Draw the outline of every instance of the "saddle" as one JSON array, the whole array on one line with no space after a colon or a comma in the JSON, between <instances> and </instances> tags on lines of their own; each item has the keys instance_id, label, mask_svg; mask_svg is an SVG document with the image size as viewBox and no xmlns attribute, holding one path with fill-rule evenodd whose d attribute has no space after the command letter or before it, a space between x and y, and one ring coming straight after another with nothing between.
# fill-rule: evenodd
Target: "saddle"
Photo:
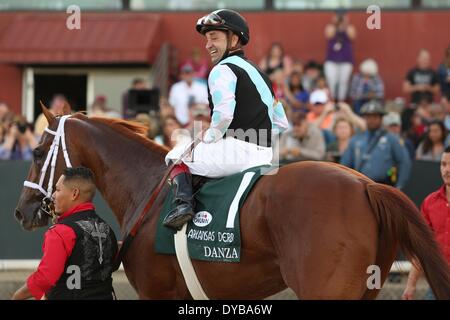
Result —
<instances>
[{"instance_id":1,"label":"saddle","mask_svg":"<svg viewBox=\"0 0 450 320\"><path fill-rule=\"evenodd\" d=\"M230 176L219 178L210 178L196 175L192 176L195 209L196 215L187 225L186 232L189 256L193 259L206 261L225 262L239 262L241 249L240 234L240 223L239 212L247 196L263 173L267 166L256 167ZM173 209L173 194L169 191L160 214L155 242L155 252L163 254L175 254L174 241L175 231L162 225L163 218Z\"/></svg>"}]
</instances>

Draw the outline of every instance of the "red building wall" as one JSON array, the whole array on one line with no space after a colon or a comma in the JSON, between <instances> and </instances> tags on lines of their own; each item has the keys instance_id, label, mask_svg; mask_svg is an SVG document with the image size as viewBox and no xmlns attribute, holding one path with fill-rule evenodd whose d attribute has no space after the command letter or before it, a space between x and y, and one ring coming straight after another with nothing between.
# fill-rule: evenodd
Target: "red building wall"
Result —
<instances>
[{"instance_id":1,"label":"red building wall","mask_svg":"<svg viewBox=\"0 0 450 320\"><path fill-rule=\"evenodd\" d=\"M357 69L360 62L366 58L373 58L378 62L380 73L385 82L387 99L403 95L401 89L403 80L408 70L414 66L419 48L426 48L431 52L432 62L434 69L442 61L445 48L450 45L450 10L445 11L401 11L381 12L381 30L369 30L366 26L366 19L370 16L364 12L349 12L350 21L356 28L358 33L354 46L354 50ZM285 47L285 52L291 56L305 61L312 59L323 61L325 54L326 42L324 36L324 28L333 16L333 12L245 12L244 14L250 25L251 40L246 50L248 57L257 62L264 56L268 48L273 41L279 42ZM179 55L181 59L186 57L193 46L199 46L203 49L205 44L201 37L194 29L196 21L204 12L196 13L164 13L163 18L163 26L164 37L179 49Z\"/></svg>"},{"instance_id":2,"label":"red building wall","mask_svg":"<svg viewBox=\"0 0 450 320\"><path fill-rule=\"evenodd\" d=\"M12 65L0 64L0 101L7 103L11 110L17 113L21 113L22 87L22 71L19 67Z\"/></svg>"}]
</instances>

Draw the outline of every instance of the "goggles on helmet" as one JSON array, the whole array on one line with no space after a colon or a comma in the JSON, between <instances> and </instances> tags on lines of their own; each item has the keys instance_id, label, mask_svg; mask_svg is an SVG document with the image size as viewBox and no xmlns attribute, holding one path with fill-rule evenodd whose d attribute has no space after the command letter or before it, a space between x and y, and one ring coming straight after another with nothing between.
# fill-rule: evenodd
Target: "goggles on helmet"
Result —
<instances>
[{"instance_id":1,"label":"goggles on helmet","mask_svg":"<svg viewBox=\"0 0 450 320\"><path fill-rule=\"evenodd\" d=\"M197 20L197 26L221 26L225 25L225 20L221 18L221 17L214 13L211 13Z\"/></svg>"}]
</instances>

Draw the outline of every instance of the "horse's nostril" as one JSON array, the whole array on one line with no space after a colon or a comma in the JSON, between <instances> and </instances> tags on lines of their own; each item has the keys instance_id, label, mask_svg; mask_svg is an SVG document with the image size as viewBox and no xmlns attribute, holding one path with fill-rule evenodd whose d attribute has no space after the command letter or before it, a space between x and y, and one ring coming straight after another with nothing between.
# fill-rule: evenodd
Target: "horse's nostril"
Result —
<instances>
[{"instance_id":1,"label":"horse's nostril","mask_svg":"<svg viewBox=\"0 0 450 320\"><path fill-rule=\"evenodd\" d=\"M23 220L23 216L19 210L17 208L15 211L15 216L17 220L21 221Z\"/></svg>"}]
</instances>

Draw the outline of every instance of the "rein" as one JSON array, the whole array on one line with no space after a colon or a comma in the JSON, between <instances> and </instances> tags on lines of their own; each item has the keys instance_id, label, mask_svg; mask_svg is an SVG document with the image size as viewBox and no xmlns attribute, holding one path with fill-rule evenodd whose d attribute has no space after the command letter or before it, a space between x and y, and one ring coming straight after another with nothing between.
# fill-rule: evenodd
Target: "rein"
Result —
<instances>
[{"instance_id":1,"label":"rein","mask_svg":"<svg viewBox=\"0 0 450 320\"><path fill-rule=\"evenodd\" d=\"M138 219L133 226L130 231L124 238L115 258L113 269L114 272L119 268L124 256L136 234L139 229L144 221L144 219L150 210L164 186L164 185L168 178L171 172L175 166L173 163L168 169L156 188L155 188L150 197L146 205L141 212Z\"/></svg>"},{"instance_id":2,"label":"rein","mask_svg":"<svg viewBox=\"0 0 450 320\"><path fill-rule=\"evenodd\" d=\"M136 221L128 234L125 236L121 246L115 258L113 270L115 271L119 268L124 256L130 245L132 241L136 235L144 220L157 198L163 188L165 183L168 179L171 172L176 165L180 164L183 158L191 152L197 145L201 141L200 137L192 142L180 157L175 162L171 164L157 186L152 193L146 205L141 212L138 219Z\"/></svg>"}]
</instances>

